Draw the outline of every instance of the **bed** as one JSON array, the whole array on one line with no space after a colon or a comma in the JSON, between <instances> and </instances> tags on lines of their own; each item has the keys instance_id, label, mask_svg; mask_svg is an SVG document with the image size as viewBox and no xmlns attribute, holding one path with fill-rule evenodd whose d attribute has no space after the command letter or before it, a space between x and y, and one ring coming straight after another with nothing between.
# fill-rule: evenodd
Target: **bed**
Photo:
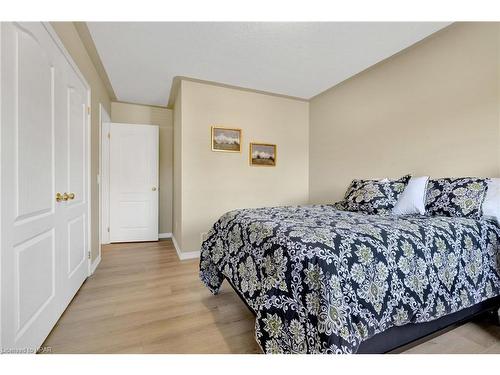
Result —
<instances>
[{"instance_id":1,"label":"bed","mask_svg":"<svg viewBox=\"0 0 500 375\"><path fill-rule=\"evenodd\" d=\"M450 217L404 216L384 216L338 210L335 205L311 205L237 210L226 213L214 225L202 245L200 264L200 279L216 295L226 278L256 316L256 339L264 353L361 353L386 352L477 313L500 305L500 228L493 220Z\"/></svg>"}]
</instances>

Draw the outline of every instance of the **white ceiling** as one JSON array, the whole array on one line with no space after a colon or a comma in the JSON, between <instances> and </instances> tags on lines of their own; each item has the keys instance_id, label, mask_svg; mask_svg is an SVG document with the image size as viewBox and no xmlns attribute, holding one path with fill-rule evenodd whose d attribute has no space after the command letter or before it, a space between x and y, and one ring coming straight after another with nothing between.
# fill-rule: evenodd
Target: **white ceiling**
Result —
<instances>
[{"instance_id":1,"label":"white ceiling","mask_svg":"<svg viewBox=\"0 0 500 375\"><path fill-rule=\"evenodd\" d=\"M366 22L330 22L324 23L306 22L274 23L264 22L250 23L190 22L186 23L172 22L153 23L119 22L89 22L88 27L117 97L119 101L166 106L174 76L183 76L307 99L321 92L413 44L449 24L441 22L372 23Z\"/></svg>"}]
</instances>

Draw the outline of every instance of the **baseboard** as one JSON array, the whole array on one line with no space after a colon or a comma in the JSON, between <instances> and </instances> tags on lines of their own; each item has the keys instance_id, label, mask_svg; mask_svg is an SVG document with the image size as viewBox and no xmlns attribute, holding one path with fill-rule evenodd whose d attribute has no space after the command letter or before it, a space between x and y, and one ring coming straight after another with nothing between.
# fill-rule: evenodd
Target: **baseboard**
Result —
<instances>
[{"instance_id":1,"label":"baseboard","mask_svg":"<svg viewBox=\"0 0 500 375\"><path fill-rule=\"evenodd\" d=\"M172 238L172 233L159 233L158 236L159 239Z\"/></svg>"},{"instance_id":2,"label":"baseboard","mask_svg":"<svg viewBox=\"0 0 500 375\"><path fill-rule=\"evenodd\" d=\"M99 255L94 261L91 265L90 275L91 273L91 275L94 274L94 273L101 261L101 254L99 254Z\"/></svg>"},{"instance_id":3,"label":"baseboard","mask_svg":"<svg viewBox=\"0 0 500 375\"><path fill-rule=\"evenodd\" d=\"M200 256L200 251L182 252L177 242L173 236L171 238L174 246L176 250L178 256L181 261L184 260L199 258Z\"/></svg>"},{"instance_id":4,"label":"baseboard","mask_svg":"<svg viewBox=\"0 0 500 375\"><path fill-rule=\"evenodd\" d=\"M182 260L195 259L200 257L200 251L194 251L190 252L185 252L179 253L178 251L178 255L181 261Z\"/></svg>"}]
</instances>

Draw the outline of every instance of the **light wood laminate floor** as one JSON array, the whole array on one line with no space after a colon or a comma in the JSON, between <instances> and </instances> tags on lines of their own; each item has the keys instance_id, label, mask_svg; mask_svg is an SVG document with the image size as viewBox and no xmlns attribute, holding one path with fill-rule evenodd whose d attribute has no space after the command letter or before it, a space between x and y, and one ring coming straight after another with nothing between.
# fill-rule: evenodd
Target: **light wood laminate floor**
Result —
<instances>
[{"instance_id":1,"label":"light wood laminate floor","mask_svg":"<svg viewBox=\"0 0 500 375\"><path fill-rule=\"evenodd\" d=\"M261 353L254 337L254 318L233 290L225 283L220 294L214 297L200 282L198 276L198 260L179 261L171 241L165 240L159 242L143 243L111 244L103 247L101 263L95 273L84 284L64 313L43 345L53 353ZM466 324L408 350L407 353L500 353L500 327L482 320Z\"/></svg>"}]
</instances>

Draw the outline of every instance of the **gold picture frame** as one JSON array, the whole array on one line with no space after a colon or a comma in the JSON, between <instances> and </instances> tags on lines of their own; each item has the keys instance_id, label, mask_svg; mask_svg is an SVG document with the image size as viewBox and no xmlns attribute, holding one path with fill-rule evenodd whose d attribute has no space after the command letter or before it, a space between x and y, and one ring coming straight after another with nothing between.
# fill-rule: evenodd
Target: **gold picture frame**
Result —
<instances>
[{"instance_id":1,"label":"gold picture frame","mask_svg":"<svg viewBox=\"0 0 500 375\"><path fill-rule=\"evenodd\" d=\"M242 130L238 128L234 128L219 126L211 126L211 150L217 152L226 152L237 153L241 152L242 134Z\"/></svg>"},{"instance_id":2,"label":"gold picture frame","mask_svg":"<svg viewBox=\"0 0 500 375\"><path fill-rule=\"evenodd\" d=\"M273 144L256 142L251 142L249 148L249 161L251 166L275 167L277 162L277 145Z\"/></svg>"}]
</instances>

